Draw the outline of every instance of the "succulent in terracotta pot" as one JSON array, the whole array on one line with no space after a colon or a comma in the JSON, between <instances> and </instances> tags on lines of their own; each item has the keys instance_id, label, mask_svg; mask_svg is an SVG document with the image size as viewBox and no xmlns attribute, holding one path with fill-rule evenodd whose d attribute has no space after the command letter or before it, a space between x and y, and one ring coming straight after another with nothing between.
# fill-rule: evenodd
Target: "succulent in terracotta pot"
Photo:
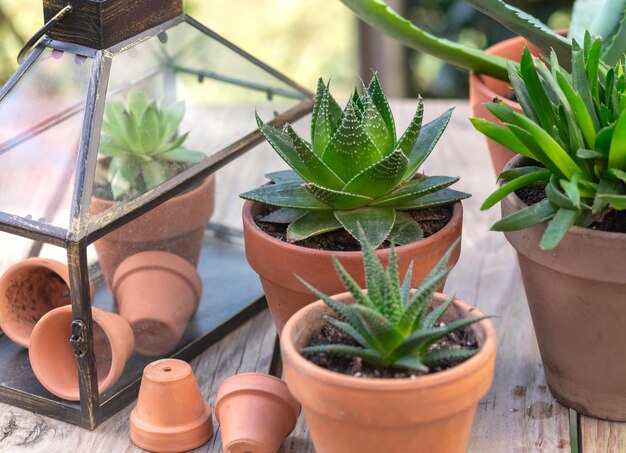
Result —
<instances>
[{"instance_id":1,"label":"succulent in terracotta pot","mask_svg":"<svg viewBox=\"0 0 626 453\"><path fill-rule=\"evenodd\" d=\"M503 218L491 227L494 231L502 231L517 251L531 313L549 387L558 401L586 415L613 420L626 421L626 409L619 403L626 395L621 384L626 378L626 368L611 358L622 353L621 346L626 340L622 321L626 315L623 302L626 286L623 264L626 251L626 79L622 62L610 67L601 62L602 42L587 34L582 47L574 42L571 73L560 67L558 59L552 54L549 67L525 51L519 69L511 68L513 87L524 110L522 115L503 103L488 104L487 108L503 122L502 126L479 119L473 120L475 126L484 134L523 155L513 159L500 177L504 183L482 204L485 209L501 201Z\"/></svg>"},{"instance_id":2,"label":"succulent in terracotta pot","mask_svg":"<svg viewBox=\"0 0 626 453\"><path fill-rule=\"evenodd\" d=\"M397 137L393 115L376 75L360 96L356 90L343 111L330 93L327 85L319 80L311 124L311 144L299 137L289 124L280 131L258 119L260 129L268 141L292 169L268 174L271 183L242 194L243 198L255 202L244 204L244 230L248 260L261 277L270 307L280 330L287 317L313 298L292 274L299 271L301 265L308 274L317 273L321 281L328 281L325 290L339 289L341 283L333 275L331 256L344 250L355 252L350 267L355 272L362 268L356 229L360 225L369 241L384 252L390 241L402 245L399 250L403 268L408 267L408 256L422 255L425 265L416 270L415 283L421 280L460 233L461 214L459 201L470 195L450 188L459 178L446 176L426 176L419 173L420 167L431 153L450 120L451 109L422 127L423 106L420 98L414 117L404 133ZM427 236L419 222L420 212L443 218L439 230ZM258 227L257 222L285 229L283 240L279 240ZM310 243L320 238L328 238L329 246ZM346 240L354 248L344 248ZM458 253L450 259L456 263Z\"/></svg>"},{"instance_id":3,"label":"succulent in terracotta pot","mask_svg":"<svg viewBox=\"0 0 626 453\"><path fill-rule=\"evenodd\" d=\"M99 152L104 157L100 159L91 207L92 214L96 214L113 207L116 203L128 201L152 189L206 157L202 152L188 149L183 146L190 132L179 134L179 129L185 113L185 105L182 101L167 105L150 101L145 92L131 91L125 103L114 100L108 101L105 108ZM195 188L169 200L135 220L97 241L96 246L104 276L109 286L116 268L126 257L142 251L159 250L174 253L196 265L199 254L205 226L214 209L215 176L209 176Z\"/></svg>"},{"instance_id":4,"label":"succulent in terracotta pot","mask_svg":"<svg viewBox=\"0 0 626 453\"><path fill-rule=\"evenodd\" d=\"M397 267L397 259L393 247L387 270L377 258L367 239L362 237L368 288L362 291L337 259L334 265L349 292L330 297L314 288L309 287L322 300L302 309L288 321L281 338L281 347L288 387L295 398L302 403L316 450L328 452L431 451L462 452L466 450L474 413L479 399L488 391L492 380L495 355L495 336L492 325L478 310L450 297L434 292L449 271L446 262L453 249L448 250L419 287L411 290L410 269L401 283Z\"/></svg>"}]
</instances>

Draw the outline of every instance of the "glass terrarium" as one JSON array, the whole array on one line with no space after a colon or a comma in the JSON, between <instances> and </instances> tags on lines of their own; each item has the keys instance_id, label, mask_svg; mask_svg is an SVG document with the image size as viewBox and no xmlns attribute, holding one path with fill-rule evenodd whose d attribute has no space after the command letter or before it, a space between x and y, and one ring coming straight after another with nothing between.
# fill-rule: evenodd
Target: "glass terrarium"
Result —
<instances>
[{"instance_id":1,"label":"glass terrarium","mask_svg":"<svg viewBox=\"0 0 626 453\"><path fill-rule=\"evenodd\" d=\"M139 0L74 0L68 5L55 0L43 1L48 26L20 68L0 92L0 320L0 401L92 428L135 398L144 365L158 358L176 356L187 360L261 308L262 289L245 260L239 232L222 225L214 205L237 195L214 173L262 140L254 116L275 117L274 125L293 120L311 111L311 94L182 13L181 1L157 0L148 8Z\"/></svg>"}]
</instances>

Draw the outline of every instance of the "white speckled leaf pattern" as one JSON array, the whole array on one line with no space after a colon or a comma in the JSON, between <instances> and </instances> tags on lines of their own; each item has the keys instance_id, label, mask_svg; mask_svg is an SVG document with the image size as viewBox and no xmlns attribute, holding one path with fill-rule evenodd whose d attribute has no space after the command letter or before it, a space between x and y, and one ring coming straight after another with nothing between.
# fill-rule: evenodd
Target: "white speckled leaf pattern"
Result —
<instances>
[{"instance_id":1,"label":"white speckled leaf pattern","mask_svg":"<svg viewBox=\"0 0 626 453\"><path fill-rule=\"evenodd\" d=\"M344 191L337 191L320 186L313 183L307 183L304 188L316 198L326 204L336 209L352 209L364 206L373 200L372 198L363 195L351 193Z\"/></svg>"},{"instance_id":2,"label":"white speckled leaf pattern","mask_svg":"<svg viewBox=\"0 0 626 453\"><path fill-rule=\"evenodd\" d=\"M385 156L393 152L395 143L388 131L387 127L380 113L374 104L371 98L366 91L363 95L363 101L364 111L362 123L365 131L368 136L376 146L383 156Z\"/></svg>"},{"instance_id":3,"label":"white speckled leaf pattern","mask_svg":"<svg viewBox=\"0 0 626 453\"><path fill-rule=\"evenodd\" d=\"M371 97L374 104L382 116L389 132L394 142L396 139L396 134L394 118L377 76L374 76L367 89L368 92Z\"/></svg>"},{"instance_id":4,"label":"white speckled leaf pattern","mask_svg":"<svg viewBox=\"0 0 626 453\"><path fill-rule=\"evenodd\" d=\"M359 224L370 243L376 248L386 239L392 228L395 222L396 213L393 208L365 207L359 209L336 211L335 215L349 233L356 237Z\"/></svg>"},{"instance_id":5,"label":"white speckled leaf pattern","mask_svg":"<svg viewBox=\"0 0 626 453\"><path fill-rule=\"evenodd\" d=\"M287 230L287 239L291 241L296 241L305 239L310 236L336 230L342 228L341 224L335 217L333 211L312 211L300 217L292 223L290 225Z\"/></svg>"},{"instance_id":6,"label":"white speckled leaf pattern","mask_svg":"<svg viewBox=\"0 0 626 453\"><path fill-rule=\"evenodd\" d=\"M414 116L411 122L398 142L397 148L402 150L407 157L410 155L420 133L423 117L423 101L420 95L418 98L418 107Z\"/></svg>"},{"instance_id":7,"label":"white speckled leaf pattern","mask_svg":"<svg viewBox=\"0 0 626 453\"><path fill-rule=\"evenodd\" d=\"M364 170L347 183L343 190L349 192L362 194L374 198L380 197L388 193L395 188L402 179L408 165L408 160L401 150L396 151Z\"/></svg>"}]
</instances>

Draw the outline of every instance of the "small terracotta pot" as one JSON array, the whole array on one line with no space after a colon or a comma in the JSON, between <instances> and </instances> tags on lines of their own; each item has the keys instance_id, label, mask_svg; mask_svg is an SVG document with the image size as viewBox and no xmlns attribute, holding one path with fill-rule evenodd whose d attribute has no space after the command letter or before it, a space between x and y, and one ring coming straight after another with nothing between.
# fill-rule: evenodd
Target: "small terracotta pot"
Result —
<instances>
[{"instance_id":1,"label":"small terracotta pot","mask_svg":"<svg viewBox=\"0 0 626 453\"><path fill-rule=\"evenodd\" d=\"M124 259L139 252L157 250L173 253L187 260L195 267L199 257L206 225L214 210L215 202L215 175L209 175L201 185L188 192L184 193L165 202L154 209L96 241L95 246L104 278L110 288L112 288L112 279L117 268ZM114 206L114 202L93 197L90 210L92 215L100 213Z\"/></svg>"},{"instance_id":2,"label":"small terracotta pot","mask_svg":"<svg viewBox=\"0 0 626 453\"><path fill-rule=\"evenodd\" d=\"M491 102L497 97L517 111L523 113L520 104L508 98L513 94L509 83L470 71L469 80L469 98L473 116L487 119L502 124L485 108L484 103ZM486 49L486 53L503 57L519 63L525 46L528 45L534 56L540 54L539 50L533 45L521 37L514 37L496 44ZM496 175L500 174L503 168L516 153L494 141L486 138L492 162Z\"/></svg>"},{"instance_id":3,"label":"small terracotta pot","mask_svg":"<svg viewBox=\"0 0 626 453\"><path fill-rule=\"evenodd\" d=\"M495 332L490 320L484 320L471 326L480 344L479 353L451 369L411 379L371 378L358 378L334 372L320 367L305 359L298 351L308 343L310 336L319 331L325 322L322 316L332 312L321 300L302 309L287 322L281 338L281 349L287 384L291 393L302 405L315 449L319 453L338 453L351 452L368 453L391 452L429 453L433 452L460 453L467 450L474 414L479 400L487 393L492 383L496 349ZM456 299L449 311L451 319L483 315L480 311ZM437 306L447 300L448 296L436 292L432 306ZM332 297L346 303L353 303L352 294L345 293Z\"/></svg>"},{"instance_id":4,"label":"small terracotta pot","mask_svg":"<svg viewBox=\"0 0 626 453\"><path fill-rule=\"evenodd\" d=\"M0 327L9 338L21 346L28 348L33 329L39 320L52 309L71 303L70 295L68 266L55 260L40 258L29 258L14 265L5 272L0 279Z\"/></svg>"},{"instance_id":5,"label":"small terracotta pot","mask_svg":"<svg viewBox=\"0 0 626 453\"><path fill-rule=\"evenodd\" d=\"M216 418L220 424L220 428L222 439L222 445L226 453L276 453L282 442L294 429L300 412L300 405L290 394L284 381L271 375L256 373L242 373L230 377L222 383L217 392L215 407Z\"/></svg>"},{"instance_id":6,"label":"small terracotta pot","mask_svg":"<svg viewBox=\"0 0 626 453\"><path fill-rule=\"evenodd\" d=\"M123 261L116 270L113 280L113 294L118 306L120 315L129 322L134 332L136 353L148 356L156 356L165 354L173 350L182 337L188 323L198 306L202 292L202 282L194 266L184 259L174 254L158 251L149 251L135 254Z\"/></svg>"},{"instance_id":7,"label":"small terracotta pot","mask_svg":"<svg viewBox=\"0 0 626 453\"><path fill-rule=\"evenodd\" d=\"M33 330L30 343L29 358L34 374L43 386L54 395L67 400L80 401L78 374L75 355L69 341L71 336L71 324L73 320L72 307L67 305L55 309L43 316ZM110 388L120 377L127 361L133 351L134 344L132 331L126 321L116 314L105 312L96 308L91 308L94 324L94 352L96 359L98 390L100 394Z\"/></svg>"},{"instance_id":8,"label":"small terracotta pot","mask_svg":"<svg viewBox=\"0 0 626 453\"><path fill-rule=\"evenodd\" d=\"M316 297L298 280L297 275L303 278L310 284L326 294L335 294L346 291L332 264L332 258L337 257L349 273L361 287L365 286L362 251L342 252L318 250L287 243L267 234L257 226L254 219L262 212L262 205L256 202L246 201L243 208L243 221L246 256L250 265L259 275L271 313L279 333L288 319L301 308L315 301ZM414 261L412 284L416 288L454 242L461 237L463 208L461 202L454 203L452 218L444 228L427 238L407 245L396 247L400 274L404 275L411 261ZM376 250L377 255L386 265L390 253L389 249ZM455 266L460 254L460 245L449 259L448 266Z\"/></svg>"},{"instance_id":9,"label":"small terracotta pot","mask_svg":"<svg viewBox=\"0 0 626 453\"><path fill-rule=\"evenodd\" d=\"M613 421L626 421L626 362L618 358L623 356L626 343L626 275L624 267L626 252L626 234L600 231L573 226L554 250L547 252L538 247L546 227L546 223L522 230L504 233L507 239L517 252L528 302L549 388L558 401L584 415ZM501 201L502 215L506 216L527 206L513 193ZM507 168L519 166L522 158L517 157L512 160Z\"/></svg>"},{"instance_id":10,"label":"small terracotta pot","mask_svg":"<svg viewBox=\"0 0 626 453\"><path fill-rule=\"evenodd\" d=\"M210 405L204 400L190 365L180 359L161 359L147 365L144 370L136 406L130 415L130 435L133 443L146 450L160 452L181 452L191 450L205 444L213 435L212 415Z\"/></svg>"}]
</instances>

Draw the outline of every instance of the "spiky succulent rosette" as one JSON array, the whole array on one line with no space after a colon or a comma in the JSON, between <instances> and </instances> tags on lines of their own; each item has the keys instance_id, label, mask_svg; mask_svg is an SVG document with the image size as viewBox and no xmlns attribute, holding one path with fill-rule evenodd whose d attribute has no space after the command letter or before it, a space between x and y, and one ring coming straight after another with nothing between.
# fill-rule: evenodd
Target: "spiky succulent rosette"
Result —
<instances>
[{"instance_id":1,"label":"spiky succulent rosette","mask_svg":"<svg viewBox=\"0 0 626 453\"><path fill-rule=\"evenodd\" d=\"M279 208L260 220L288 224L287 241L296 242L315 235L344 228L356 238L357 223L361 225L370 243L378 248L386 239L402 245L422 239L425 233L407 211L451 204L470 195L448 188L460 178L444 176L417 176L420 167L432 151L450 120L452 109L422 127L423 105L420 97L416 113L403 135L397 140L394 119L378 79L375 75L360 96L356 90L343 111L330 93L327 85L319 79L311 123L311 144L298 136L290 124L280 130L265 124L257 117L260 130L271 145L292 169L266 175L273 183L244 193L240 197L274 206Z\"/></svg>"}]
</instances>

